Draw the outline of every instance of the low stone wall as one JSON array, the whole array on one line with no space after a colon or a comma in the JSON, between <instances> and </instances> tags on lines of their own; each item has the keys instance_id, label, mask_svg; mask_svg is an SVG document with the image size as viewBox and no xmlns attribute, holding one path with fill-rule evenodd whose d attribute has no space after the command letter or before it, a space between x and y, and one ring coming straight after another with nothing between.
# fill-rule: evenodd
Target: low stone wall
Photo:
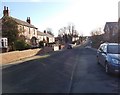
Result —
<instances>
[{"instance_id":1,"label":"low stone wall","mask_svg":"<svg viewBox=\"0 0 120 95\"><path fill-rule=\"evenodd\" d=\"M25 58L30 57L35 55L40 51L42 50L40 49L28 49L30 50L19 51L15 51L11 52L3 53L0 54L0 64L4 64L8 63L19 60Z\"/></svg>"}]
</instances>

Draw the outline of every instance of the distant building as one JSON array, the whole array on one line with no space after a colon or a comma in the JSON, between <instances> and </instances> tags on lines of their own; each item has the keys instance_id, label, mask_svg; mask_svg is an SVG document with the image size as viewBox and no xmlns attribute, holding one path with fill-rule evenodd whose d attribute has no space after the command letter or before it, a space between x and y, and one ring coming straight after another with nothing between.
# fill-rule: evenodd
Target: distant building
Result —
<instances>
[{"instance_id":1,"label":"distant building","mask_svg":"<svg viewBox=\"0 0 120 95\"><path fill-rule=\"evenodd\" d=\"M47 39L46 38L46 34L42 32L38 31L37 35L38 33L38 37L37 37L39 42L42 41L46 41Z\"/></svg>"},{"instance_id":2,"label":"distant building","mask_svg":"<svg viewBox=\"0 0 120 95\"><path fill-rule=\"evenodd\" d=\"M15 22L16 20L18 27L19 32L20 30L19 36L24 38L25 42L26 42L32 46L33 47L37 47L38 45L37 32L38 28L36 28L33 24L32 26L31 21L30 16L29 18L28 16L26 21L23 21L19 19L12 17L11 17ZM4 6L3 14L3 18L5 16L9 16L9 12L8 7Z\"/></svg>"},{"instance_id":3,"label":"distant building","mask_svg":"<svg viewBox=\"0 0 120 95\"><path fill-rule=\"evenodd\" d=\"M117 35L118 31L118 22L106 22L104 29L104 33L105 31L104 35L104 39L105 41L109 41L114 37Z\"/></svg>"},{"instance_id":4,"label":"distant building","mask_svg":"<svg viewBox=\"0 0 120 95\"><path fill-rule=\"evenodd\" d=\"M47 43L51 44L55 42L55 37L52 35L46 32L45 35L46 33L46 39Z\"/></svg>"},{"instance_id":5,"label":"distant building","mask_svg":"<svg viewBox=\"0 0 120 95\"><path fill-rule=\"evenodd\" d=\"M51 44L55 43L55 37L52 35L46 32L42 32L38 31L38 38L39 42L42 41L46 42L47 44Z\"/></svg>"}]
</instances>

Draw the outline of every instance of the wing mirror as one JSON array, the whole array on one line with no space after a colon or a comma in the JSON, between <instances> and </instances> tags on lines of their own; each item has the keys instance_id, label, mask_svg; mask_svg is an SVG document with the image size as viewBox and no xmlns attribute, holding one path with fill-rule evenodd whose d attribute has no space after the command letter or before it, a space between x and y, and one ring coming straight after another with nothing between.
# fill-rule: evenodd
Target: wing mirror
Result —
<instances>
[{"instance_id":1,"label":"wing mirror","mask_svg":"<svg viewBox=\"0 0 120 95\"><path fill-rule=\"evenodd\" d=\"M98 52L101 53L107 54L107 53L100 49L99 48Z\"/></svg>"},{"instance_id":2,"label":"wing mirror","mask_svg":"<svg viewBox=\"0 0 120 95\"><path fill-rule=\"evenodd\" d=\"M101 53L108 54L106 52L102 51L99 52Z\"/></svg>"}]
</instances>

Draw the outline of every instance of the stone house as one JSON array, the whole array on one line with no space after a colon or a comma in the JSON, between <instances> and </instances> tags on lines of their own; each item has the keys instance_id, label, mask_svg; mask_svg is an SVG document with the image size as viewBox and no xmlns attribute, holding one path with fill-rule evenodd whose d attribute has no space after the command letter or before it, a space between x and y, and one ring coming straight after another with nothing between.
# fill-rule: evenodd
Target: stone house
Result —
<instances>
[{"instance_id":1,"label":"stone house","mask_svg":"<svg viewBox=\"0 0 120 95\"><path fill-rule=\"evenodd\" d=\"M0 53L6 51L8 47L8 39L4 37L2 37L2 19L0 19Z\"/></svg>"},{"instance_id":2,"label":"stone house","mask_svg":"<svg viewBox=\"0 0 120 95\"><path fill-rule=\"evenodd\" d=\"M2 19L0 19L0 39L2 36Z\"/></svg>"},{"instance_id":3,"label":"stone house","mask_svg":"<svg viewBox=\"0 0 120 95\"><path fill-rule=\"evenodd\" d=\"M25 41L27 43L33 47L37 47L38 46L38 42L37 35L38 28L36 28L33 24L32 26L31 21L30 16L29 18L28 16L26 21L23 21L19 19L12 17L9 15L9 12L8 7L4 6L3 14L3 18L5 16L9 16L15 21L16 21L16 22L18 26L18 30L20 31L19 36L23 38Z\"/></svg>"}]
</instances>

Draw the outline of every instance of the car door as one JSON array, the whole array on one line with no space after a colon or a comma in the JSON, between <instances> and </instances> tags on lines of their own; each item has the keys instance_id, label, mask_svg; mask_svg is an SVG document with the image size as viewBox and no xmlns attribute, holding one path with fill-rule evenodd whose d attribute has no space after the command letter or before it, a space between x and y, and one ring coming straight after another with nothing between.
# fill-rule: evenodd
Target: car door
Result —
<instances>
[{"instance_id":1,"label":"car door","mask_svg":"<svg viewBox=\"0 0 120 95\"><path fill-rule=\"evenodd\" d=\"M101 61L102 57L102 47L104 46L100 46L97 52L97 54L99 62L99 63L103 62Z\"/></svg>"},{"instance_id":2,"label":"car door","mask_svg":"<svg viewBox=\"0 0 120 95\"><path fill-rule=\"evenodd\" d=\"M100 61L101 59L101 63L104 67L105 65L106 58L107 52L106 53L107 46L106 45L103 45L101 54L101 58Z\"/></svg>"},{"instance_id":3,"label":"car door","mask_svg":"<svg viewBox=\"0 0 120 95\"><path fill-rule=\"evenodd\" d=\"M100 64L102 64L104 66L105 55L104 50L104 46L103 44L100 48L99 56L99 60Z\"/></svg>"}]
</instances>

